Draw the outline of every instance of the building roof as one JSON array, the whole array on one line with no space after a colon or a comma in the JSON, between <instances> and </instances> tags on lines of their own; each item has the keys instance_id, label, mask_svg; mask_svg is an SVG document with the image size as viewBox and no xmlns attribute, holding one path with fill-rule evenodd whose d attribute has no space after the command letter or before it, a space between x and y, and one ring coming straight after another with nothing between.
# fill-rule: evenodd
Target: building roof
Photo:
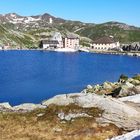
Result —
<instances>
[{"instance_id":1,"label":"building roof","mask_svg":"<svg viewBox=\"0 0 140 140\"><path fill-rule=\"evenodd\" d=\"M66 38L71 39L78 39L79 37L77 35L73 34L68 34L66 37Z\"/></svg>"},{"instance_id":2,"label":"building roof","mask_svg":"<svg viewBox=\"0 0 140 140\"><path fill-rule=\"evenodd\" d=\"M42 43L45 44L58 44L60 43L56 40L42 40Z\"/></svg>"},{"instance_id":3,"label":"building roof","mask_svg":"<svg viewBox=\"0 0 140 140\"><path fill-rule=\"evenodd\" d=\"M94 41L93 42L93 43L98 44L111 44L117 42L116 39L115 41L113 37L103 37L98 39Z\"/></svg>"},{"instance_id":4,"label":"building roof","mask_svg":"<svg viewBox=\"0 0 140 140\"><path fill-rule=\"evenodd\" d=\"M53 36L52 36L51 40L55 40L62 41L62 37L61 33L57 32L54 32Z\"/></svg>"}]
</instances>

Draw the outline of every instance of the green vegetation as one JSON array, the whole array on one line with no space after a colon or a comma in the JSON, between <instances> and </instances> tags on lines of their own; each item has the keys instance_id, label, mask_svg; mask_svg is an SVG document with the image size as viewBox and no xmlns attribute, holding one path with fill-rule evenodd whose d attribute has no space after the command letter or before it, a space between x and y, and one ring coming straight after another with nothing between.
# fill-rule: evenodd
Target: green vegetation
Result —
<instances>
[{"instance_id":1,"label":"green vegetation","mask_svg":"<svg viewBox=\"0 0 140 140\"><path fill-rule=\"evenodd\" d=\"M115 37L115 39L119 40L122 43L126 43L140 41L140 30L126 30L119 28L121 27L113 26L98 25L96 26L91 26L84 28L77 32L79 35L89 37L89 38L94 40L101 37L105 36L109 36L111 35Z\"/></svg>"},{"instance_id":2,"label":"green vegetation","mask_svg":"<svg viewBox=\"0 0 140 140\"><path fill-rule=\"evenodd\" d=\"M7 31L4 27L0 25L0 38L2 38L3 36L3 34L7 33ZM0 39L0 40L1 40L2 39Z\"/></svg>"},{"instance_id":3,"label":"green vegetation","mask_svg":"<svg viewBox=\"0 0 140 140\"><path fill-rule=\"evenodd\" d=\"M80 46L81 45L84 47L90 47L90 43L84 40L81 40L80 42Z\"/></svg>"},{"instance_id":4,"label":"green vegetation","mask_svg":"<svg viewBox=\"0 0 140 140\"><path fill-rule=\"evenodd\" d=\"M132 78L134 79L140 81L140 75L137 75Z\"/></svg>"},{"instance_id":5,"label":"green vegetation","mask_svg":"<svg viewBox=\"0 0 140 140\"><path fill-rule=\"evenodd\" d=\"M128 76L127 76L123 74L122 74L119 79L119 81L122 80L126 81L127 79L128 81Z\"/></svg>"},{"instance_id":6,"label":"green vegetation","mask_svg":"<svg viewBox=\"0 0 140 140\"><path fill-rule=\"evenodd\" d=\"M6 44L5 43L5 42L10 44L12 46L20 46L24 48L26 47L29 48L34 48L39 47L38 43L41 39L45 39L51 37L52 33L55 31L62 32L60 33L64 36L69 33L73 33L77 34L81 37L79 38L85 37L89 40L95 40L98 38L105 36L114 36L115 39L120 41L121 43L125 43L140 42L140 28L135 27L126 25L126 24L114 22L110 22L102 24L97 24L99 25L85 23L73 21L65 21L67 22L59 23L55 23L50 26L50 25L43 23L38 26L40 27L33 27L32 25L30 26L25 27L21 25L18 27L15 25L11 23L0 24L0 38L1 36L0 43ZM89 47L89 42L81 39L80 45L84 46Z\"/></svg>"},{"instance_id":7,"label":"green vegetation","mask_svg":"<svg viewBox=\"0 0 140 140\"><path fill-rule=\"evenodd\" d=\"M13 27L10 23L9 25L7 24L6 23L5 27L1 25L0 26L0 41L1 45L6 45L8 44L14 48L14 47L18 48L22 48L20 47L25 48L36 47L37 45L36 41L35 41L34 37L28 34L22 33L24 32L15 31L9 28Z\"/></svg>"}]
</instances>

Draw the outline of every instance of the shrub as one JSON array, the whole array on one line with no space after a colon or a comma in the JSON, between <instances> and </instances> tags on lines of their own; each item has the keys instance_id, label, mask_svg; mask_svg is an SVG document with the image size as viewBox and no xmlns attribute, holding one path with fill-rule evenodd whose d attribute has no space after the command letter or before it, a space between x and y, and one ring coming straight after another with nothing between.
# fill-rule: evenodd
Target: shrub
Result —
<instances>
[{"instance_id":1,"label":"shrub","mask_svg":"<svg viewBox=\"0 0 140 140\"><path fill-rule=\"evenodd\" d=\"M135 79L133 80L139 80L140 82L140 75L137 75L131 78Z\"/></svg>"},{"instance_id":2,"label":"shrub","mask_svg":"<svg viewBox=\"0 0 140 140\"><path fill-rule=\"evenodd\" d=\"M125 80L128 80L128 76L127 76L123 74L122 74L119 79L119 83L121 80L127 81Z\"/></svg>"}]
</instances>

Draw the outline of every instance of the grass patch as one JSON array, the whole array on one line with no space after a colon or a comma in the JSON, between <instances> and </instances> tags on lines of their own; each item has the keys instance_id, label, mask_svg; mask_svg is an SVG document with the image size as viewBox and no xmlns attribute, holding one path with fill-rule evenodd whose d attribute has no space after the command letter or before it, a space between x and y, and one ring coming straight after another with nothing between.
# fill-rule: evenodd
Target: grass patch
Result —
<instances>
[{"instance_id":1,"label":"grass patch","mask_svg":"<svg viewBox=\"0 0 140 140\"><path fill-rule=\"evenodd\" d=\"M74 104L71 104L67 106L63 106L51 105L45 109L38 109L28 113L0 113L0 139L3 140L47 140L64 139L69 140L73 139L76 140L92 140L96 139L103 140L119 134L121 133L121 130L117 127L115 125L109 124L105 126L102 126L96 122L96 117L99 117L103 112L103 111L97 108L83 108L78 106ZM77 118L72 121L67 122L63 123L62 122L57 116L59 112L70 113L80 113L84 112L94 117L90 118Z\"/></svg>"}]
</instances>

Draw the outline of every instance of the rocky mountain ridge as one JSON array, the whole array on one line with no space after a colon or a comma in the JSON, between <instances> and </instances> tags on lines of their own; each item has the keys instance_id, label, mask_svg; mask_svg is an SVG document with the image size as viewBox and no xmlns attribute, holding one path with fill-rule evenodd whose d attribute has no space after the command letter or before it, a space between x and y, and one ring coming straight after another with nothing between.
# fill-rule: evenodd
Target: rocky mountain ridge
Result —
<instances>
[{"instance_id":1,"label":"rocky mountain ridge","mask_svg":"<svg viewBox=\"0 0 140 140\"><path fill-rule=\"evenodd\" d=\"M42 38L47 38L52 35L52 32L56 32L54 31L61 32L63 36L69 33L73 33L79 35L81 39L81 45L83 45L88 46L89 42L98 38L105 36L114 36L114 38L118 40L122 43L136 42L140 42L140 28L138 27L128 25L124 23L116 22L113 21L100 24L90 23L85 23L78 21L67 20L65 19L55 17L47 13L41 15L29 16L22 16L15 13L8 13L10 14L0 15L0 33L1 37L0 41L0 45L5 45L5 42L7 42L13 47L21 46L27 48L36 48L38 47L38 43ZM23 35L23 34L27 36L25 37L21 37L20 35L24 36ZM6 33L1 31L4 30L6 31ZM13 32L13 33L9 35L8 31L9 33ZM14 34L15 31L18 34ZM8 36L13 36L13 38L11 37Z\"/></svg>"},{"instance_id":2,"label":"rocky mountain ridge","mask_svg":"<svg viewBox=\"0 0 140 140\"><path fill-rule=\"evenodd\" d=\"M0 16L0 22L6 23L7 22L15 24L30 24L39 22L44 21L44 22L47 21L49 22L49 19L52 18L52 20L56 23L61 23L65 22L65 20L60 18L55 18L57 17L51 16L52 15L46 13L42 15L28 16L22 16L15 13L7 13L9 14L1 15Z\"/></svg>"},{"instance_id":3,"label":"rocky mountain ridge","mask_svg":"<svg viewBox=\"0 0 140 140\"><path fill-rule=\"evenodd\" d=\"M61 24L64 23L69 23L67 22L71 23L73 22L85 25L99 25L94 23L86 23L78 21L76 21L68 20L56 17L53 16L47 13L41 15L27 16L22 16L18 14L14 13L9 13L4 15L0 14L0 22L4 24L8 22L10 23L17 24L30 24L34 23L34 24L38 23L38 24L42 22L47 22L48 24L51 17L54 23L58 23ZM136 30L140 29L139 27L133 26L127 24L114 21L110 21L110 22L103 23L101 24L100 25L109 26L113 27L114 26L119 27L125 30Z\"/></svg>"}]
</instances>

